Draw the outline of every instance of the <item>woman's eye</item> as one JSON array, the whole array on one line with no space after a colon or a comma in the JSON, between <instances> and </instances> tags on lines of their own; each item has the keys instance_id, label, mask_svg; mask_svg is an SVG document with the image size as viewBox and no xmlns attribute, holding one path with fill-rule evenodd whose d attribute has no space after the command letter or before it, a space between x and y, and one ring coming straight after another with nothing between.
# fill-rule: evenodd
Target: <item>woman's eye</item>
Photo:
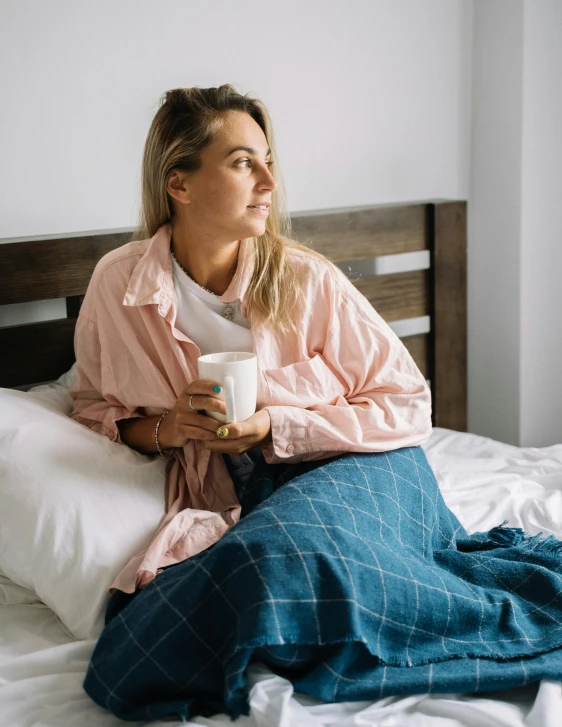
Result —
<instances>
[{"instance_id":1,"label":"woman's eye","mask_svg":"<svg viewBox=\"0 0 562 727\"><path fill-rule=\"evenodd\" d=\"M237 165L243 164L247 162L250 166L251 164L251 160L249 159L243 159L238 162ZM271 160L267 162L266 161L266 165L268 166L268 169L273 163L273 161Z\"/></svg>"}]
</instances>

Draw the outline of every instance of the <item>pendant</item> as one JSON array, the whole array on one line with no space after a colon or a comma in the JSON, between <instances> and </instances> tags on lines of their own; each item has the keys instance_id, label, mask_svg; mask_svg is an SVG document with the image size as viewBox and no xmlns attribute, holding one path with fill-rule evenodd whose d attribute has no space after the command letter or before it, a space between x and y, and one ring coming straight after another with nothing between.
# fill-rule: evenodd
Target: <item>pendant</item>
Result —
<instances>
[{"instance_id":1,"label":"pendant","mask_svg":"<svg viewBox=\"0 0 562 727\"><path fill-rule=\"evenodd\" d=\"M224 310L222 314L224 318L230 321L234 320L233 319L234 311L233 309L229 304Z\"/></svg>"}]
</instances>

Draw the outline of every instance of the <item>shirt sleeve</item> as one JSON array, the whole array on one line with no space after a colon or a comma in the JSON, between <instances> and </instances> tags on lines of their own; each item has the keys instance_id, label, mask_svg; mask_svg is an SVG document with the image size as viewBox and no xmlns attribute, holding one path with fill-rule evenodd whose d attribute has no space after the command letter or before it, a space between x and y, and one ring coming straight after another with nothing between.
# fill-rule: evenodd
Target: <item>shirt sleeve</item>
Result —
<instances>
[{"instance_id":1,"label":"shirt sleeve","mask_svg":"<svg viewBox=\"0 0 562 727\"><path fill-rule=\"evenodd\" d=\"M144 416L142 409L125 406L115 394L116 387L109 369L105 363L97 325L94 321L88 319L81 313L77 321L75 332L75 347L77 379L69 392L73 402L73 410L70 415L73 419L116 442L122 442L117 424L118 420Z\"/></svg>"},{"instance_id":2,"label":"shirt sleeve","mask_svg":"<svg viewBox=\"0 0 562 727\"><path fill-rule=\"evenodd\" d=\"M310 368L329 400L306 407L290 406L267 406L271 419L272 442L262 448L266 462L275 463L321 459L347 452L380 452L424 444L432 433L432 414L431 393L426 381L404 344L366 299L346 278L329 291L323 290L323 304L330 307L326 337L323 348L314 358L314 366Z\"/></svg>"}]
</instances>

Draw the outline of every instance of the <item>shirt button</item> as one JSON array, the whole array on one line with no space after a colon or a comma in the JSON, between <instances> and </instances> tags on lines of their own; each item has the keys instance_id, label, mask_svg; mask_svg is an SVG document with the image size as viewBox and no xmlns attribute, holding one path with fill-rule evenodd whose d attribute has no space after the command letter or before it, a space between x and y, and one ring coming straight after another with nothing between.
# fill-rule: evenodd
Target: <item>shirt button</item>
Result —
<instances>
[{"instance_id":1,"label":"shirt button","mask_svg":"<svg viewBox=\"0 0 562 727\"><path fill-rule=\"evenodd\" d=\"M286 449L287 449L287 452L292 453L293 453L295 449L294 445L290 444L289 444Z\"/></svg>"}]
</instances>

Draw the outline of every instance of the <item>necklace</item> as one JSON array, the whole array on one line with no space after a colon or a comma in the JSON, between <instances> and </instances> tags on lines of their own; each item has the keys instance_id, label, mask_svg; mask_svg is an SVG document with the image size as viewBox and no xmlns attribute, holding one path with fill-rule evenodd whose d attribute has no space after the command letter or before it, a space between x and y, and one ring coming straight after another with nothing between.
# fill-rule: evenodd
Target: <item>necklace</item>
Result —
<instances>
[{"instance_id":1,"label":"necklace","mask_svg":"<svg viewBox=\"0 0 562 727\"><path fill-rule=\"evenodd\" d=\"M174 260L180 268L194 283L207 292L216 297L219 298L221 297L196 282L189 274L177 259L171 247L170 250L171 254ZM226 304L226 306L221 315L227 320L232 321L234 314L234 309L230 304Z\"/></svg>"}]
</instances>

